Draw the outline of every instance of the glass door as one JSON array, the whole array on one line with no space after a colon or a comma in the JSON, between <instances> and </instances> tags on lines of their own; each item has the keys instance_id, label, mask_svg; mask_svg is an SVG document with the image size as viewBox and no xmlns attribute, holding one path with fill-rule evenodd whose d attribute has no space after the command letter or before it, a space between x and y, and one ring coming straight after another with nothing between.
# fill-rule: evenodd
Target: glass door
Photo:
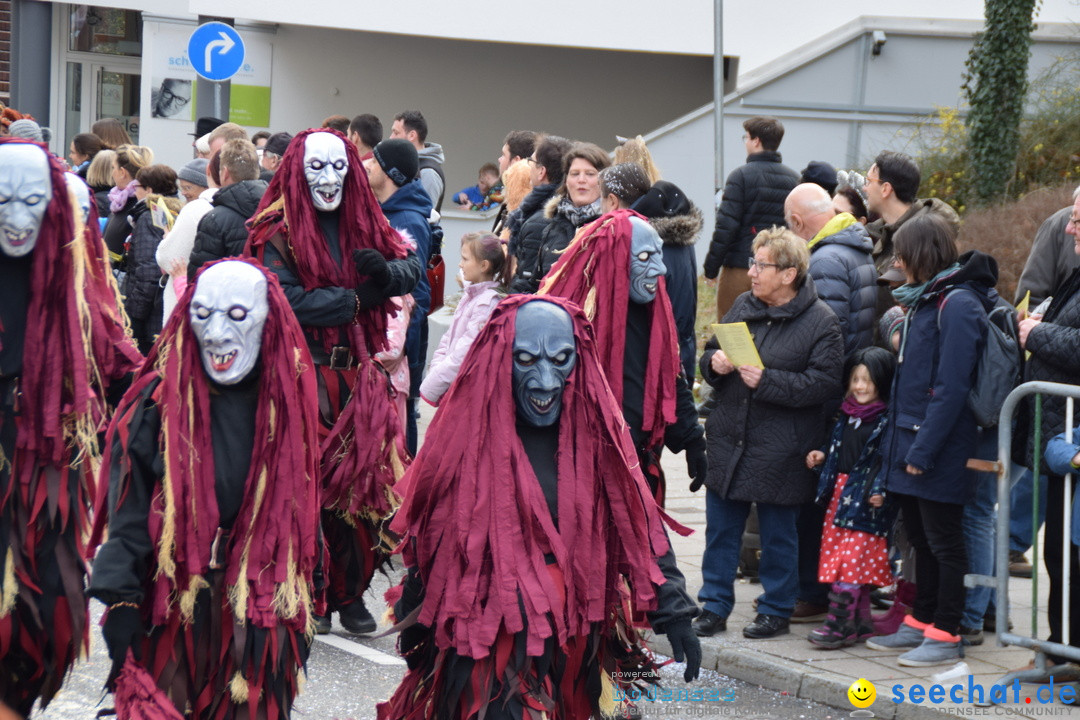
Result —
<instances>
[{"instance_id":1,"label":"glass door","mask_svg":"<svg viewBox=\"0 0 1080 720\"><path fill-rule=\"evenodd\" d=\"M140 85L141 75L121 66L90 63L94 85L91 95L90 124L104 118L115 118L121 121L134 141L138 144L139 134Z\"/></svg>"}]
</instances>

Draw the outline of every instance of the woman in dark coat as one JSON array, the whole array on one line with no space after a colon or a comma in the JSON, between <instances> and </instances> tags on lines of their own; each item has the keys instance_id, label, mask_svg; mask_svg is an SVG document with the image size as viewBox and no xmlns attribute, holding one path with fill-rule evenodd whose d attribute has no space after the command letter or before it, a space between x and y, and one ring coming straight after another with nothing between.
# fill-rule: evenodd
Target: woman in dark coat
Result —
<instances>
[{"instance_id":1,"label":"woman in dark coat","mask_svg":"<svg viewBox=\"0 0 1080 720\"><path fill-rule=\"evenodd\" d=\"M747 322L765 369L749 366L733 367L714 336L707 344L700 365L703 376L717 391L717 406L706 422L709 469L706 481L706 546L703 562L703 586L698 596L705 610L694 625L699 635L709 636L724 629L734 603L734 582L743 530L751 503L757 503L762 541L760 576L764 592L759 601L757 619L742 631L746 638L766 638L788 632L788 621L795 604L798 586L796 524L799 506L813 499L816 480L803 461L807 453L825 442L825 408L840 399L843 364L843 341L835 314L819 299L808 271L809 255L805 242L787 230L776 228L761 232L753 242L750 265L751 291L738 297L723 323Z\"/></svg>"},{"instance_id":2,"label":"woman in dark coat","mask_svg":"<svg viewBox=\"0 0 1080 720\"><path fill-rule=\"evenodd\" d=\"M130 318L133 336L143 354L148 353L155 337L161 328L162 317L160 303L162 273L156 262L156 251L166 231L170 229L173 221L180 208L176 193L177 174L169 166L158 164L139 170L135 191L136 202L130 213L131 223L130 246L125 256L127 271L123 288L125 308ZM155 216L150 203L159 198L163 198L167 207L164 218ZM162 219L167 227L161 226ZM156 303L159 309L154 312Z\"/></svg>"},{"instance_id":3,"label":"woman in dark coat","mask_svg":"<svg viewBox=\"0 0 1080 720\"><path fill-rule=\"evenodd\" d=\"M1031 355L1027 363L1025 379L1074 384L1080 383L1080 270L1076 269L1057 289L1045 315L1021 321L1019 329L1021 343ZM1048 473L1048 496L1044 545L1044 559L1050 582L1050 591L1047 609L1051 642L1062 642L1063 534L1064 480L1062 476ZM1045 395L1042 402L1042 437L1044 442L1065 431L1065 399ZM1070 644L1080 646L1080 590L1075 587L1076 578L1080 577L1080 551L1076 544L1071 544L1070 561L1074 586L1070 598ZM1064 231L1076 239L1076 252L1080 255L1080 196L1071 209L1071 215ZM1026 461L1031 467L1033 433L1029 433ZM1055 663L1066 662L1064 658L1050 656ZM1029 417L1033 408L1033 400L1027 407Z\"/></svg>"},{"instance_id":4,"label":"woman in dark coat","mask_svg":"<svg viewBox=\"0 0 1080 720\"><path fill-rule=\"evenodd\" d=\"M116 149L115 165L112 170L113 188L109 191L110 211L106 225L103 231L103 239L107 247L114 271L123 271L124 244L130 232L128 217L138 200L135 195L136 182L135 177L139 170L153 163L153 152L147 147L132 145L122 145Z\"/></svg>"},{"instance_id":5,"label":"woman in dark coat","mask_svg":"<svg viewBox=\"0 0 1080 720\"><path fill-rule=\"evenodd\" d=\"M978 427L967 402L986 335L986 313L994 304L992 289L997 279L997 263L984 253L972 252L958 258L954 230L936 214L924 214L905 223L893 237L897 266L906 276L906 284L892 292L898 303L908 309L903 328L886 434L882 446L884 485L901 510L910 541L916 552L916 597L912 611L896 633L867 641L868 647L881 650L906 649L897 661L902 666L923 667L953 662L961 657L961 639L958 632L965 603L963 577L967 570L967 555L962 524L963 506L974 497L975 474L965 468L968 458L974 457Z\"/></svg>"}]
</instances>

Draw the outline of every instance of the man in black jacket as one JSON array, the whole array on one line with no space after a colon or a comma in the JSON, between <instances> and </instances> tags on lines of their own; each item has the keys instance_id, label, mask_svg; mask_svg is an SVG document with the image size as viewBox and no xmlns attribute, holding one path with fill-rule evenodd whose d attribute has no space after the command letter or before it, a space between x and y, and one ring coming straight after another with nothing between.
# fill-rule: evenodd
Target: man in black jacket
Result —
<instances>
[{"instance_id":1,"label":"man in black jacket","mask_svg":"<svg viewBox=\"0 0 1080 720\"><path fill-rule=\"evenodd\" d=\"M512 274L511 291L516 292L535 292L531 278L523 277L522 271L531 272L536 263L540 247L540 231L549 221L542 211L563 180L563 156L571 149L571 142L564 138L552 135L545 135L536 139L534 151L529 158L530 178L533 189L525 198L519 208L509 214L506 225L510 230L508 251L512 264ZM530 225L529 237L535 240L523 245L521 239L525 226Z\"/></svg>"},{"instance_id":2,"label":"man in black jacket","mask_svg":"<svg viewBox=\"0 0 1080 720\"><path fill-rule=\"evenodd\" d=\"M220 171L221 187L212 200L213 208L199 222L193 249L188 266L189 278L194 278L196 273L204 264L225 257L242 255L248 235L245 223L254 214L267 187L267 183L259 179L259 162L254 145L246 140L234 139L226 142L220 152Z\"/></svg>"},{"instance_id":3,"label":"man in black jacket","mask_svg":"<svg viewBox=\"0 0 1080 720\"><path fill-rule=\"evenodd\" d=\"M747 269L751 243L758 233L773 226L784 227L784 202L788 194L799 182L799 174L784 165L778 149L784 133L783 124L775 118L753 117L743 122L745 132L743 139L748 155L746 164L734 170L726 181L710 248L704 263L704 276L713 280L720 274L717 289L717 320L721 320L737 297L751 288Z\"/></svg>"}]
</instances>

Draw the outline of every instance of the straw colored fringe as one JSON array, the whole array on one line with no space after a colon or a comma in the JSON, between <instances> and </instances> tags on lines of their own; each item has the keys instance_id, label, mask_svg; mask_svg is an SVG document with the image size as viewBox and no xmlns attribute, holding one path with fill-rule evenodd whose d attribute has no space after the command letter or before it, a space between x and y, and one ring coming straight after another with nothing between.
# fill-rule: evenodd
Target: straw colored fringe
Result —
<instances>
[{"instance_id":1,"label":"straw colored fringe","mask_svg":"<svg viewBox=\"0 0 1080 720\"><path fill-rule=\"evenodd\" d=\"M237 704L247 703L249 698L249 684L238 670L234 675L230 683L230 693L233 702Z\"/></svg>"},{"instance_id":2,"label":"straw colored fringe","mask_svg":"<svg viewBox=\"0 0 1080 720\"><path fill-rule=\"evenodd\" d=\"M242 551L237 581L229 590L229 600L235 617L242 622L247 616L247 606L250 592L247 572L248 568L251 544L255 536L254 525L259 513L252 513L252 518L247 531L245 544ZM266 489L267 479L267 470L264 465L259 471L253 506L261 509ZM290 562L290 572L292 572L292 566Z\"/></svg>"},{"instance_id":3,"label":"straw colored fringe","mask_svg":"<svg viewBox=\"0 0 1080 720\"><path fill-rule=\"evenodd\" d=\"M598 708L602 716L606 718L610 718L615 716L619 707L622 703L615 701L614 685L610 677L607 672L601 672L601 693L597 702Z\"/></svg>"},{"instance_id":4,"label":"straw colored fringe","mask_svg":"<svg viewBox=\"0 0 1080 720\"><path fill-rule=\"evenodd\" d=\"M0 586L0 618L7 617L14 608L18 592L18 588L15 573L13 555L13 551L10 546L6 552L2 586Z\"/></svg>"},{"instance_id":5,"label":"straw colored fringe","mask_svg":"<svg viewBox=\"0 0 1080 720\"><path fill-rule=\"evenodd\" d=\"M194 616L195 606L198 594L202 590L209 587L208 583L202 576L196 575L190 578L189 585L187 589L180 593L178 603L181 615L182 621L189 624L194 621Z\"/></svg>"},{"instance_id":6,"label":"straw colored fringe","mask_svg":"<svg viewBox=\"0 0 1080 720\"><path fill-rule=\"evenodd\" d=\"M161 541L158 546L158 569L155 578L163 574L175 584L176 574L176 566L174 556L176 537L176 518L177 510L174 497L174 481L171 458L176 457L177 449L169 448L169 439L172 435L168 413L162 415L162 436L166 439L164 473L162 480L162 494L165 505L164 509ZM182 334L177 334L175 349L162 346L156 368L163 373L170 352L180 352L182 348ZM191 391L188 387L185 399L189 405L194 405Z\"/></svg>"}]
</instances>

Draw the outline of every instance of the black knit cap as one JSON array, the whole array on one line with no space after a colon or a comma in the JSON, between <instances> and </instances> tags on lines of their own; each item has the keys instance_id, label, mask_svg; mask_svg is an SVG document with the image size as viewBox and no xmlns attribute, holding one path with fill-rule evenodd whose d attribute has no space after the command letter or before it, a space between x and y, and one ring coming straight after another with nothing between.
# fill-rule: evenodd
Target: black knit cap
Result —
<instances>
[{"instance_id":1,"label":"black knit cap","mask_svg":"<svg viewBox=\"0 0 1080 720\"><path fill-rule=\"evenodd\" d=\"M390 139L379 142L373 149L374 158L382 169L395 185L400 187L416 178L419 168L418 154L414 146L409 141L402 139Z\"/></svg>"},{"instance_id":2,"label":"black knit cap","mask_svg":"<svg viewBox=\"0 0 1080 720\"><path fill-rule=\"evenodd\" d=\"M660 180L655 183L649 191L635 202L630 208L650 219L680 216L691 212L691 204L683 191L671 182Z\"/></svg>"},{"instance_id":3,"label":"black knit cap","mask_svg":"<svg viewBox=\"0 0 1080 720\"><path fill-rule=\"evenodd\" d=\"M225 120L212 117L201 117L197 120L195 132L190 134L195 137L198 138L211 132L219 126L225 123Z\"/></svg>"},{"instance_id":4,"label":"black knit cap","mask_svg":"<svg viewBox=\"0 0 1080 720\"><path fill-rule=\"evenodd\" d=\"M830 164L823 161L812 161L802 170L800 182L817 184L823 188L832 196L835 192L838 184L837 177L837 170Z\"/></svg>"},{"instance_id":5,"label":"black knit cap","mask_svg":"<svg viewBox=\"0 0 1080 720\"><path fill-rule=\"evenodd\" d=\"M264 147L264 152L268 152L279 156L283 156L293 138L291 134L287 132L280 132L272 134L268 139Z\"/></svg>"}]
</instances>

